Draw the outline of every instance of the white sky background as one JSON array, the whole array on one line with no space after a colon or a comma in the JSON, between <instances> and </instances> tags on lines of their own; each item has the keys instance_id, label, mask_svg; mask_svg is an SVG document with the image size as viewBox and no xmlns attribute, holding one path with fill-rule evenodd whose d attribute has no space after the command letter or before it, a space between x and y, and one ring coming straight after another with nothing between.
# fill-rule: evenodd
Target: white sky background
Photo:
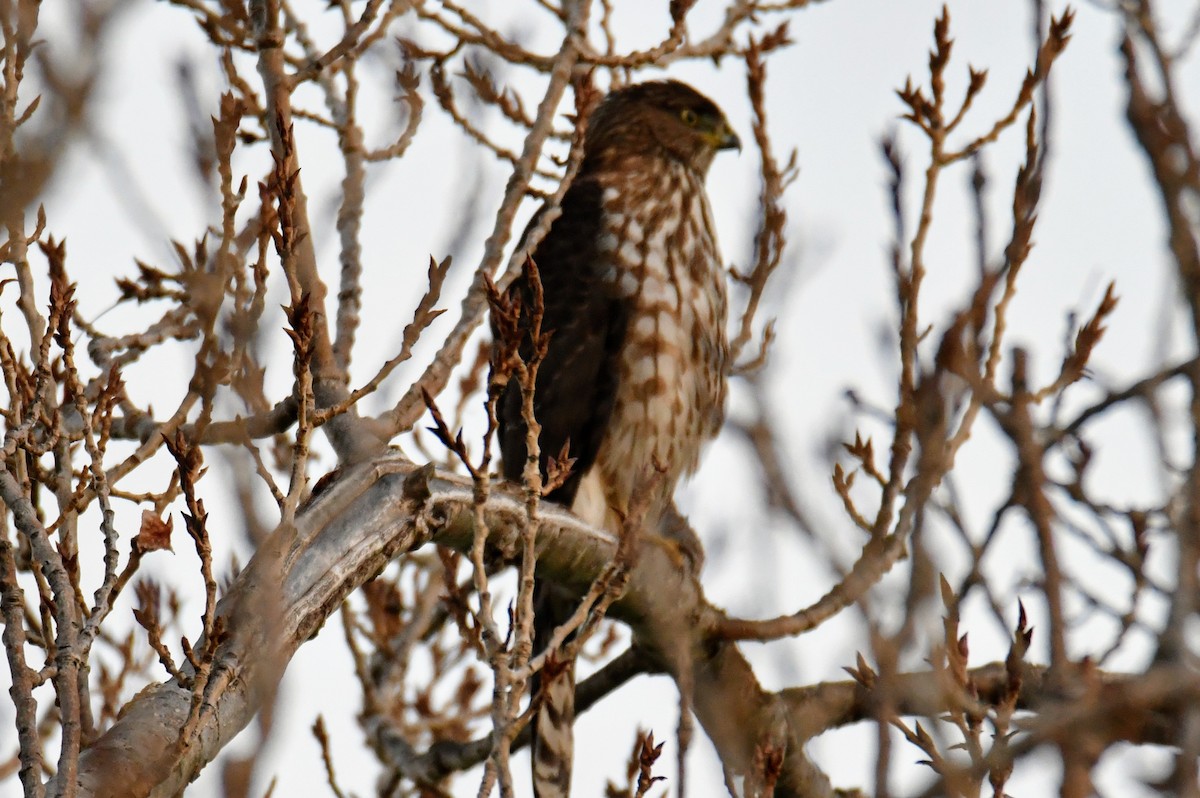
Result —
<instances>
[{"instance_id":1,"label":"white sky background","mask_svg":"<svg viewBox=\"0 0 1200 798\"><path fill-rule=\"evenodd\" d=\"M889 332L896 316L888 254L891 224L879 138L898 130L909 176L910 220L926 161L924 142L896 118L903 108L894 93L908 75L923 83L938 1L837 0L792 16L794 46L768 60L770 125L779 153L797 147L801 173L788 198L795 266L779 276L762 313L780 319L767 400L781 422L786 456L799 492L849 562L861 544L832 488L827 463L830 444L854 437L846 388L883 408L893 405L897 361ZM1096 375L1122 385L1185 350L1174 278L1169 269L1158 198L1125 120L1117 16L1086 1L1079 7L1071 43L1054 69L1054 148L1032 253L1011 311L1009 342L1029 345L1039 382L1057 374L1068 311L1091 314L1111 279L1122 299L1091 362ZM80 287L81 312L94 317L117 297L113 277L134 273L133 257L170 269L170 238L189 243L217 218L189 163L189 137L175 68L187 62L195 73L205 125L223 87L210 50L186 11L137 1L110 33L105 71L92 108L94 138L77 143L46 200L50 232L68 238L68 268ZM366 289L353 383L362 383L393 353L421 289L428 256L446 255L469 191L478 202L478 222L468 227L440 305L451 310L368 409L384 408L416 374L450 326L502 194L507 167L472 151L428 96L424 126L408 158L370 169L363 241ZM739 437L726 434L709 449L700 474L681 491L681 503L710 549L704 584L711 600L737 615L764 617L796 609L825 593L834 579L794 527L764 509L756 472ZM358 695L336 618L292 661L281 697L276 734L258 771L258 794L277 775L276 796L328 794L310 723L322 712L331 728L340 784L359 795L373 794L374 765L353 722ZM963 129L963 138L981 132L1008 108L1033 54L1028 4L957 0L949 3L955 47L948 94L961 97L968 63L991 70L987 86ZM597 754L577 762L577 794L600 794L606 778L620 778L636 726L651 727L668 748L660 774L672 775L675 693L666 678L641 678L578 720L579 747ZM970 289L975 269L968 164L947 171L938 194L922 309L923 321L941 325ZM864 644L862 614L852 609L800 640L744 647L768 689L840 678ZM1153 451L1139 440L1135 415L1099 425L1092 485L1115 505L1161 502L1163 489ZM749 261L758 165L752 148L717 157L708 187L727 260L743 267ZM340 169L331 134L301 128L300 155L321 266L331 285L337 284L336 200ZM982 433L960 456L959 483L971 528L983 530L1012 477L1007 448ZM673 66L668 75L692 82L720 104L748 143L751 123L739 61ZM868 786L875 732L864 727L817 739L809 750L840 786ZM1020 584L1037 576L1030 538L1015 528L994 567L1001 583L1011 585L1010 625L1023 594L1035 629L1033 659L1046 661L1043 608ZM1020 125L987 152L993 260L1006 242L1012 181L1024 147ZM173 407L191 366L190 353L177 347L130 370L125 379L161 409ZM667 26L666 3L618 2L618 37L623 50L656 42ZM244 551L236 508L220 506L221 461L211 455L205 495L216 546ZM472 4L490 19L525 8L501 29L528 31L536 50L547 51L558 41L531 2ZM1141 750L1101 764L1111 795L1138 795L1137 781L1166 757ZM968 605L963 627L971 632L973 665L1004 657L1008 642L988 616ZM364 96L377 96L368 140L380 144L397 128L386 64L364 81ZM696 798L725 794L711 746L699 732L693 745L689 785ZM189 545L176 541L177 554L151 557L142 570L172 583L199 583ZM1017 770L1008 791L1017 796L1052 795L1058 774L1045 757ZM338 16L316 0L296 0L319 41L338 36ZM1180 64L1180 96L1200 122L1200 56ZM267 394L283 395L292 369L280 334ZM1197 4L1163 0L1168 30L1181 33ZM1149 639L1135 636L1111 666L1140 667ZM188 795L220 795L219 765L207 769ZM42 13L52 47L67 3L50 1ZM124 308L101 322L116 331L152 318ZM707 32L721 3L701 0L692 29ZM903 576L892 575L875 594L884 602L902 595ZM234 173L261 176L262 147ZM734 384L731 415L746 411L744 384ZM859 421L881 449L891 440L884 429ZM894 761L908 764L922 756L899 741ZM142 468L147 487L161 489L166 479L152 468ZM1093 650L1085 633L1072 639L1072 656ZM539 87L520 74L515 84L536 101ZM1081 405L1098 390L1084 385L1070 395ZM899 783L918 784L925 775L906 767ZM473 796L477 782L463 779L456 794ZM131 512L121 530L127 541L137 528ZM15 290L0 298L12 321ZM0 795L17 794L16 779L0 784ZM0 724L11 723L11 707L2 704ZM526 759L515 766L524 785Z\"/></svg>"}]
</instances>

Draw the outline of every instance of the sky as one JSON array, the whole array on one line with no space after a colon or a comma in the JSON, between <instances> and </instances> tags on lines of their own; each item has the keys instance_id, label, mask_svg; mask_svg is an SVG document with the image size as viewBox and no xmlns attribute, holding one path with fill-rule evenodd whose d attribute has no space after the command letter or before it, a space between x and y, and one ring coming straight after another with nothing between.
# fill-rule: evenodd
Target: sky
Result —
<instances>
[{"instance_id":1,"label":"sky","mask_svg":"<svg viewBox=\"0 0 1200 798\"><path fill-rule=\"evenodd\" d=\"M829 482L829 445L852 438L856 426L886 442L886 429L852 413L846 389L883 408L893 406L897 365L890 329L896 317L888 252L892 225L880 140L895 133L905 157L909 214L914 214L928 151L894 93L909 75L923 82L938 1L840 0L815 4L789 18L793 45L769 60L768 99L771 132L780 153L796 149L800 174L787 196L792 251L762 310L779 321L762 399L779 420L783 452L797 488L846 559L861 545ZM1054 69L1053 151L1033 253L1012 308L1010 342L1030 346L1035 376L1044 381L1057 373L1068 313L1093 310L1111 280L1121 302L1092 361L1096 384L1081 386L1071 401L1084 402L1107 380L1120 385L1187 350L1156 192L1124 118L1118 17L1101 2L1080 3L1070 45ZM182 8L134 0L109 35L88 138L75 142L45 201L52 232L68 237L72 276L80 283L84 314L97 314L117 298L113 278L133 272L133 258L170 265L172 239L189 242L217 217L189 162L188 103L178 71L184 64L193 78L201 124L215 108L223 82L199 30ZM401 324L416 301L428 256L456 255L443 304L455 310L501 197L507 166L471 151L429 98L425 122L408 158L371 169L364 232L364 328L353 381L362 382L395 350ZM743 439L727 432L709 447L701 471L678 497L710 550L704 582L709 599L738 616L770 616L808 604L827 591L836 577L793 526L764 508ZM257 772L260 788L277 775L276 795L317 795L324 777L309 727L318 712L330 723L342 786L361 795L372 793L373 765L361 749L350 691L322 689L353 680L336 619L303 648L289 669L281 697L281 721ZM989 81L959 139L984 131L1009 107L1032 56L1030 10L1027 3L949 2L955 46L947 92L960 97L969 65L989 69ZM581 746L600 753L576 765L578 794L600 793L605 778L619 777L636 726L650 727L673 747L674 696L666 679L643 678L578 720ZM941 325L970 292L975 265L968 164L949 169L937 198L921 315ZM840 678L864 644L862 614L852 609L802 639L744 647L768 689ZM1103 427L1092 478L1096 489L1117 505L1161 501L1163 489L1153 451L1139 437L1138 419L1117 416ZM759 165L752 150L718 157L708 183L721 245L730 264L749 263ZM330 133L303 129L299 145L321 267L336 281L338 160L305 154L334 152ZM1004 496L1011 456L987 429L963 451L961 469L969 523L979 528ZM742 68L732 60L674 65L665 73L703 88L746 139L751 126ZM1024 150L1020 125L986 154L992 262L1006 241L1012 183ZM828 734L810 744L810 752L840 786L868 784L874 731L864 728ZM532 2L467 4L548 52L556 40ZM623 47L647 46L662 34L666 5L617 0L616 32ZM1136 796L1138 778L1162 764L1162 752L1119 750L1101 762L1100 775L1113 794ZM399 123L389 83L363 83L368 141L384 142ZM415 356L366 407L379 410L408 385L453 323L453 311L432 328ZM690 787L697 798L724 794L712 746L699 734L690 754ZM974 663L1003 658L1008 642L980 609L968 607ZM1016 771L1008 791L1017 796L1051 794L1057 777L1052 757L1041 757ZM1036 563L1017 535L1000 578L1012 585L1011 616ZM337 17L314 0L297 0L318 41L336 37ZM185 373L177 350L147 360L126 381ZM1181 61L1178 77L1195 120L1200 92L1200 56ZM195 574L195 560L182 550L150 571L167 580ZM44 12L49 47L61 46L65 4L51 0ZM1178 37L1197 5L1173 0L1163 21ZM750 385L734 383L729 414L736 420L750 413ZM711 29L721 3L702 0L694 13L694 30ZM187 794L219 795L218 767L209 767ZM267 376L279 396L290 380L290 363L284 358ZM902 595L903 567L878 590L880 598ZM169 407L177 389L157 378L155 406ZM898 768L897 785L917 785L924 776L913 766ZM463 195L475 197L477 221L462 225ZM519 73L513 83L536 100L537 82ZM1122 656L1135 668L1147 650L1135 643ZM899 743L895 759L911 764L920 753ZM124 310L108 323L139 323L138 312ZM1045 636L1035 639L1034 658L1046 659ZM1081 633L1072 654L1087 653L1090 639ZM474 794L473 779L461 780L456 795ZM256 179L256 161L234 164ZM1034 601L1032 624L1045 623Z\"/></svg>"}]
</instances>

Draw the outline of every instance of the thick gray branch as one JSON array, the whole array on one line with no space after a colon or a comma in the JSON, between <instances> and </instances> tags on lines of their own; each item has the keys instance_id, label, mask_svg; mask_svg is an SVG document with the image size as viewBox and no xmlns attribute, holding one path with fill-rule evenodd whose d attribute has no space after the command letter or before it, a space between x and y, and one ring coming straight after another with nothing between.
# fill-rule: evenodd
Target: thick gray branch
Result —
<instances>
[{"instance_id":1,"label":"thick gray branch","mask_svg":"<svg viewBox=\"0 0 1200 798\"><path fill-rule=\"evenodd\" d=\"M329 483L299 514L296 530L278 529L233 584L217 608L225 631L195 734L185 746L175 741L189 713L190 691L171 681L147 690L128 705L120 720L82 754L79 769L79 796L167 796L176 794L244 728L269 696L298 647L312 636L349 593L380 572L390 559L435 537L441 543L465 549L471 542L472 490L461 477L426 476L431 472L392 454L336 473ZM763 690L733 643L707 643L720 612L707 604L697 582L682 569L678 551L652 540L643 546L626 595L609 613L629 623L647 653L676 675L690 669L695 691L695 712L729 768L744 769L751 764L756 743L777 738L784 716L783 703ZM582 592L615 553L615 540L587 527L568 514L547 506L539 539L538 573ZM488 514L492 546L503 552L516 553L523 513L522 498L495 490ZM779 795L829 795L829 783L802 753L799 737L789 733L788 757Z\"/></svg>"}]
</instances>

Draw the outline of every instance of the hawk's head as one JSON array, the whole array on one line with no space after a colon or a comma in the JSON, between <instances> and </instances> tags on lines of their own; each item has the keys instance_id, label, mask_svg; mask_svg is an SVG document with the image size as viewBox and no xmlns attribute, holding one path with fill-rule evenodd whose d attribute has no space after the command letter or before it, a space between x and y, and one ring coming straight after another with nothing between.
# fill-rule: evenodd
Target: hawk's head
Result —
<instances>
[{"instance_id":1,"label":"hawk's head","mask_svg":"<svg viewBox=\"0 0 1200 798\"><path fill-rule=\"evenodd\" d=\"M585 159L596 164L629 155L664 155L676 159L704 176L717 150L740 147L740 141L721 111L713 102L686 84L670 80L637 84L614 91L607 95L591 116L585 144Z\"/></svg>"}]
</instances>

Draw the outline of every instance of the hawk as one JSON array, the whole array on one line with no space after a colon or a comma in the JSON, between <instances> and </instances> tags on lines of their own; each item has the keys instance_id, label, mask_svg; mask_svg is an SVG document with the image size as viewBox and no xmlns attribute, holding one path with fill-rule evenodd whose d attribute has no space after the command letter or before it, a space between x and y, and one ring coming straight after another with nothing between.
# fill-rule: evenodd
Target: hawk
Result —
<instances>
[{"instance_id":1,"label":"hawk","mask_svg":"<svg viewBox=\"0 0 1200 798\"><path fill-rule=\"evenodd\" d=\"M568 479L548 496L596 527L618 532L638 483L657 469L661 475L643 523L654 530L672 509L671 498L678 480L696 469L702 444L716 435L723 419L727 352L724 272L704 183L716 152L741 146L719 107L694 89L676 80L638 84L610 92L589 118L580 171L561 201L561 213L532 254L544 291L542 330L550 333L548 349L539 369L534 394L542 469L566 447L575 461ZM545 681L533 748L534 793L540 798L569 794L574 692L573 668L568 666ZM500 441L505 477L519 482L526 458L526 434L520 389L514 380L506 388L499 405ZM571 609L542 581L535 588L535 647L540 646ZM528 320L531 291L524 275L509 290L523 303L522 319ZM533 349L527 336L520 353L527 358Z\"/></svg>"}]
</instances>

